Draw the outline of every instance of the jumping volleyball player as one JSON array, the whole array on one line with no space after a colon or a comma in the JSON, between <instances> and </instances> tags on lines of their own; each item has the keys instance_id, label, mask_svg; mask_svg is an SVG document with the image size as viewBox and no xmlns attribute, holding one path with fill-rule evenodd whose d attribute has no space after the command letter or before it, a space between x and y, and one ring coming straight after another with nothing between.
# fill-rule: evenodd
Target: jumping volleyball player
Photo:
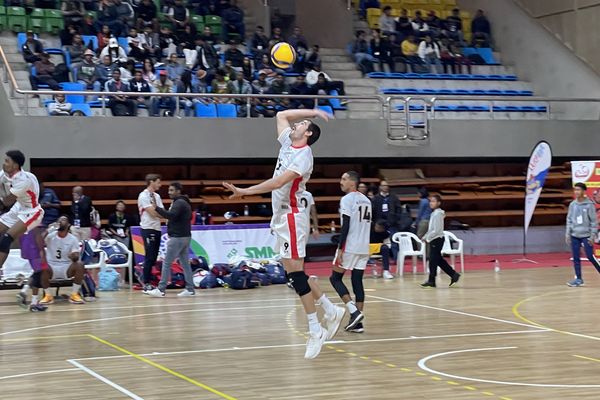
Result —
<instances>
[{"instance_id":1,"label":"jumping volleyball player","mask_svg":"<svg viewBox=\"0 0 600 400\"><path fill-rule=\"evenodd\" d=\"M310 359L317 357L325 341L332 338L337 332L345 312L344 308L333 305L326 295L316 298L315 292L320 292L317 282L310 282L304 270L305 249L309 234L309 219L301 198L313 169L313 157L311 147L320 137L320 127L306 118L319 117L328 121L330 115L320 110L287 110L276 114L278 138L281 146L276 167L272 178L257 185L246 188L239 188L227 182L223 183L224 187L232 192L231 198L235 198L272 192L273 217L271 221L271 227L277 238L277 245L283 264L293 287L299 295L308 319L310 335L306 347L305 358ZM324 327L319 323L315 305L315 299L325 309Z\"/></svg>"}]
</instances>

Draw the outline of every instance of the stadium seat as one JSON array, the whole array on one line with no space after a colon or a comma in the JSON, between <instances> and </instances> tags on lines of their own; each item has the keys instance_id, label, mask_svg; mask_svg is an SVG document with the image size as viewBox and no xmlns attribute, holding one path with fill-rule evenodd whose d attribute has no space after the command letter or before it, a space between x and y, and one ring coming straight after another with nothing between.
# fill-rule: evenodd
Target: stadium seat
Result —
<instances>
[{"instance_id":1,"label":"stadium seat","mask_svg":"<svg viewBox=\"0 0 600 400\"><path fill-rule=\"evenodd\" d=\"M40 8L33 8L29 17L28 28L36 33L41 33L43 29L44 23L44 10Z\"/></svg>"},{"instance_id":2,"label":"stadium seat","mask_svg":"<svg viewBox=\"0 0 600 400\"><path fill-rule=\"evenodd\" d=\"M221 34L222 26L222 22L221 17L214 15L206 15L205 18L205 22L204 20L205 25L210 27L214 35L219 35Z\"/></svg>"},{"instance_id":3,"label":"stadium seat","mask_svg":"<svg viewBox=\"0 0 600 400\"><path fill-rule=\"evenodd\" d=\"M25 8L21 7L7 7L7 24L10 29L15 32L22 32L26 31L27 27L27 19L25 11Z\"/></svg>"},{"instance_id":4,"label":"stadium seat","mask_svg":"<svg viewBox=\"0 0 600 400\"><path fill-rule=\"evenodd\" d=\"M85 91L85 85L77 82L64 82L59 84L63 91ZM83 95L65 94L66 101L72 104L85 104L85 96Z\"/></svg>"},{"instance_id":5,"label":"stadium seat","mask_svg":"<svg viewBox=\"0 0 600 400\"><path fill-rule=\"evenodd\" d=\"M533 91L529 90L512 90L490 89L433 89L427 88L423 89L409 88L381 88L380 91L383 94L389 94L404 95L408 94L413 95L454 95L465 96L469 95L482 96L533 96Z\"/></svg>"},{"instance_id":6,"label":"stadium seat","mask_svg":"<svg viewBox=\"0 0 600 400\"><path fill-rule=\"evenodd\" d=\"M20 53L22 53L22 48L25 43L27 40L27 36L25 32L21 32L17 33L17 48ZM37 34L34 34L34 38L36 39L40 39L39 38Z\"/></svg>"},{"instance_id":7,"label":"stadium seat","mask_svg":"<svg viewBox=\"0 0 600 400\"><path fill-rule=\"evenodd\" d=\"M318 109L323 111L329 114L330 115L334 115L334 111L332 107L327 105L321 105L317 106Z\"/></svg>"},{"instance_id":8,"label":"stadium seat","mask_svg":"<svg viewBox=\"0 0 600 400\"><path fill-rule=\"evenodd\" d=\"M80 111L87 117L89 117L93 115L90 107L88 104L80 104L76 103L78 104L72 104L72 107L71 112Z\"/></svg>"},{"instance_id":9,"label":"stadium seat","mask_svg":"<svg viewBox=\"0 0 600 400\"><path fill-rule=\"evenodd\" d=\"M85 46L88 46L91 41L92 45L92 50L96 51L98 48L98 40L97 36L93 35L82 35L82 39Z\"/></svg>"},{"instance_id":10,"label":"stadium seat","mask_svg":"<svg viewBox=\"0 0 600 400\"><path fill-rule=\"evenodd\" d=\"M342 104L339 98L334 98L336 99L329 99L329 102L333 110L346 110L347 108L343 105ZM338 91L336 90L332 90L329 94L333 96L335 96L339 95Z\"/></svg>"},{"instance_id":11,"label":"stadium seat","mask_svg":"<svg viewBox=\"0 0 600 400\"><path fill-rule=\"evenodd\" d=\"M37 85L38 87L38 89L50 89L50 88L47 84L39 82ZM37 76L37 71L35 67L33 65L30 70L31 75L33 76Z\"/></svg>"},{"instance_id":12,"label":"stadium seat","mask_svg":"<svg viewBox=\"0 0 600 400\"><path fill-rule=\"evenodd\" d=\"M218 117L217 112L217 108L216 110L215 104L209 104L197 103L195 106L195 116L197 117L210 118L216 118Z\"/></svg>"},{"instance_id":13,"label":"stadium seat","mask_svg":"<svg viewBox=\"0 0 600 400\"><path fill-rule=\"evenodd\" d=\"M217 112L217 116L220 118L237 118L237 111L235 106L236 105L227 103L225 104L217 104L216 108Z\"/></svg>"},{"instance_id":14,"label":"stadium seat","mask_svg":"<svg viewBox=\"0 0 600 400\"><path fill-rule=\"evenodd\" d=\"M5 6L0 6L0 31L2 31L6 29L7 27L6 8Z\"/></svg>"},{"instance_id":15,"label":"stadium seat","mask_svg":"<svg viewBox=\"0 0 600 400\"><path fill-rule=\"evenodd\" d=\"M126 37L118 37L117 39L119 46L123 48L126 54L130 53L129 52L129 46L128 41Z\"/></svg>"},{"instance_id":16,"label":"stadium seat","mask_svg":"<svg viewBox=\"0 0 600 400\"><path fill-rule=\"evenodd\" d=\"M62 12L63 11L51 9L44 9L45 16L44 23L44 30L49 33L57 34L60 30L64 29L64 22Z\"/></svg>"},{"instance_id":17,"label":"stadium seat","mask_svg":"<svg viewBox=\"0 0 600 400\"><path fill-rule=\"evenodd\" d=\"M191 18L191 22L195 25L197 33L198 32L202 32L204 28L204 17L199 15L192 15Z\"/></svg>"}]
</instances>

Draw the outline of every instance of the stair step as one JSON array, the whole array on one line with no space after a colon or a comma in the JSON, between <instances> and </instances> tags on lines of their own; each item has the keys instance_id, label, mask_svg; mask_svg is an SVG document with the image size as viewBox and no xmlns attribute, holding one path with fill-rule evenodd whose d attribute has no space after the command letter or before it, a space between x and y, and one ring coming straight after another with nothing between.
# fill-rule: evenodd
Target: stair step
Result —
<instances>
[{"instance_id":1,"label":"stair step","mask_svg":"<svg viewBox=\"0 0 600 400\"><path fill-rule=\"evenodd\" d=\"M345 91L346 89L346 94L351 95L372 95L377 94L377 89L374 87L370 87L364 86L360 87L352 86L346 86Z\"/></svg>"},{"instance_id":2,"label":"stair step","mask_svg":"<svg viewBox=\"0 0 600 400\"><path fill-rule=\"evenodd\" d=\"M348 111L348 118L353 119L380 119L380 112L366 111L355 111L357 112Z\"/></svg>"},{"instance_id":3,"label":"stair step","mask_svg":"<svg viewBox=\"0 0 600 400\"><path fill-rule=\"evenodd\" d=\"M329 71L338 70L355 70L356 68L356 64L346 59L348 61L342 62L323 62L322 65L323 70Z\"/></svg>"},{"instance_id":4,"label":"stair step","mask_svg":"<svg viewBox=\"0 0 600 400\"><path fill-rule=\"evenodd\" d=\"M352 80L360 80L360 79L362 75L360 71L356 70L335 71L327 70L329 74L333 80L343 80L345 81L349 79Z\"/></svg>"},{"instance_id":5,"label":"stair step","mask_svg":"<svg viewBox=\"0 0 600 400\"><path fill-rule=\"evenodd\" d=\"M345 49L333 48L321 48L320 51L320 53L322 56L327 55L345 55L347 54Z\"/></svg>"},{"instance_id":6,"label":"stair step","mask_svg":"<svg viewBox=\"0 0 600 400\"><path fill-rule=\"evenodd\" d=\"M327 63L328 64L330 63L351 62L351 61L350 57L346 54L347 55L322 55L321 58L323 63Z\"/></svg>"}]
</instances>

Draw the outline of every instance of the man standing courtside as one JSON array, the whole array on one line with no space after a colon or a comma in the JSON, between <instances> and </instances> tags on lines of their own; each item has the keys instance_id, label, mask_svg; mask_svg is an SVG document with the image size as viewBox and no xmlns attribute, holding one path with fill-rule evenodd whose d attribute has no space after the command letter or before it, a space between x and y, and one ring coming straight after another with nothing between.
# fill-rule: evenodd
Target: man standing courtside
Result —
<instances>
[{"instance_id":1,"label":"man standing courtside","mask_svg":"<svg viewBox=\"0 0 600 400\"><path fill-rule=\"evenodd\" d=\"M146 177L147 188L138 195L138 207L140 215L140 220L141 234L144 244L144 252L145 250L143 269L143 293L147 294L153 289L150 283L152 268L157 259L160 246L161 236L161 224L160 215L155 211L155 207L164 207L158 191L161 186L161 177L157 174L148 174Z\"/></svg>"}]
</instances>

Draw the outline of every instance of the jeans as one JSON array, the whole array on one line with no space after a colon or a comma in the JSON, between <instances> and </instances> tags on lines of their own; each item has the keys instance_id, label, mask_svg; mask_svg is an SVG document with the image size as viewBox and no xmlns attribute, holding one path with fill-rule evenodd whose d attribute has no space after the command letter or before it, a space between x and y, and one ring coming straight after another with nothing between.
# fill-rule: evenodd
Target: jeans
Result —
<instances>
[{"instance_id":1,"label":"jeans","mask_svg":"<svg viewBox=\"0 0 600 400\"><path fill-rule=\"evenodd\" d=\"M161 278L158 289L164 292L171 277L171 264L178 258L180 263L183 267L185 279L185 286L188 291L194 292L193 276L189 260L189 246L191 241L191 237L170 237L167 243L167 248L165 257L163 261Z\"/></svg>"},{"instance_id":2,"label":"jeans","mask_svg":"<svg viewBox=\"0 0 600 400\"><path fill-rule=\"evenodd\" d=\"M160 116L160 107L164 105L171 113L173 115L176 108L176 104L173 98L169 97L160 97L162 98L155 97L152 102L152 105L150 115L156 117Z\"/></svg>"},{"instance_id":3,"label":"jeans","mask_svg":"<svg viewBox=\"0 0 600 400\"><path fill-rule=\"evenodd\" d=\"M571 236L571 245L573 261L575 272L577 279L582 279L581 265L580 254L580 250L583 245L587 259L591 262L598 272L600 272L600 265L596 259L594 255L593 247L589 240L589 237L583 238L579 238Z\"/></svg>"},{"instance_id":4,"label":"jeans","mask_svg":"<svg viewBox=\"0 0 600 400\"><path fill-rule=\"evenodd\" d=\"M457 273L448 263L441 254L443 246L445 240L443 236L439 238L435 239L430 242L429 269L429 282L434 284L437 274L437 268L439 267L447 274L452 277Z\"/></svg>"},{"instance_id":5,"label":"jeans","mask_svg":"<svg viewBox=\"0 0 600 400\"><path fill-rule=\"evenodd\" d=\"M144 249L145 253L143 267L143 275L144 284L149 285L151 281L152 275L152 267L156 262L158 255L160 246L161 236L161 232L153 229L142 229L141 234L144 244Z\"/></svg>"},{"instance_id":6,"label":"jeans","mask_svg":"<svg viewBox=\"0 0 600 400\"><path fill-rule=\"evenodd\" d=\"M391 250L389 246L385 244L383 244L380 249L380 254L382 258L382 262L383 270L388 271L389 271L390 267L390 260Z\"/></svg>"}]
</instances>

